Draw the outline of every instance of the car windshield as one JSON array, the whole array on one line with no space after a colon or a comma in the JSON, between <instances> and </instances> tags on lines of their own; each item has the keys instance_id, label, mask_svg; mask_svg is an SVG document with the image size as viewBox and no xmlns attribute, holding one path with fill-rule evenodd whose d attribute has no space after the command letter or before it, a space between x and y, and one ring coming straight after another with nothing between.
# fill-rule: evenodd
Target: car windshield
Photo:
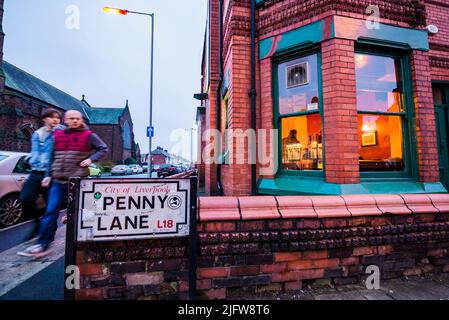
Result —
<instances>
[{"instance_id":1,"label":"car windshield","mask_svg":"<svg viewBox=\"0 0 449 320\"><path fill-rule=\"evenodd\" d=\"M9 157L6 155L0 154L0 162L6 159L7 158Z\"/></svg>"}]
</instances>

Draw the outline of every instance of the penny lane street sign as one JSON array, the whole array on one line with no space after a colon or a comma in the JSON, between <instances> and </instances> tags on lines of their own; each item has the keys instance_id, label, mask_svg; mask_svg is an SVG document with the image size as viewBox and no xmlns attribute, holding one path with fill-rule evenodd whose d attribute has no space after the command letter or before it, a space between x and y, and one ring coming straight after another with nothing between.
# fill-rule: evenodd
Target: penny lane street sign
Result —
<instances>
[{"instance_id":1,"label":"penny lane street sign","mask_svg":"<svg viewBox=\"0 0 449 320\"><path fill-rule=\"evenodd\" d=\"M141 180L137 179L117 180L91 180L87 179L80 181L77 240L81 242L86 241L108 241L132 239L145 239L189 236L190 204L190 180L186 179L172 180L168 179L162 180Z\"/></svg>"}]
</instances>

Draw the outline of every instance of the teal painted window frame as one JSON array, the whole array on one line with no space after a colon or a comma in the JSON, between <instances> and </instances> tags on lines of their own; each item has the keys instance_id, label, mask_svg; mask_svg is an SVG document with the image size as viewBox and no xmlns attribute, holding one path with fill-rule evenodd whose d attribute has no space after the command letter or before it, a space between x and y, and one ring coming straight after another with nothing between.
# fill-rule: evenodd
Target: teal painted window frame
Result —
<instances>
[{"instance_id":1,"label":"teal painted window frame","mask_svg":"<svg viewBox=\"0 0 449 320\"><path fill-rule=\"evenodd\" d=\"M223 145L224 147L222 153L222 164L229 164L229 152L228 137L229 119L228 104L229 98L227 90L222 100L224 104L225 124L223 135L223 139L224 141ZM222 119L219 120L222 121Z\"/></svg>"},{"instance_id":2,"label":"teal painted window frame","mask_svg":"<svg viewBox=\"0 0 449 320\"><path fill-rule=\"evenodd\" d=\"M287 52L273 56L271 67L273 71L272 74L273 110L273 127L278 130L278 155L277 160L279 164L278 169L275 175L277 177L288 176L313 178L320 179L324 179L325 175L325 150L324 129L322 81L322 60L320 47L301 48L292 48ZM281 119L297 116L301 116L320 113L322 126L323 162L323 170L282 170L282 134ZM285 62L308 56L313 54L317 54L317 68L318 84L319 106L318 110L299 112L283 115L279 114L279 100L278 77L278 66Z\"/></svg>"},{"instance_id":3,"label":"teal painted window frame","mask_svg":"<svg viewBox=\"0 0 449 320\"><path fill-rule=\"evenodd\" d=\"M402 90L404 98L404 103L405 113L399 113L358 111L357 114L390 115L400 115L402 119L403 148L404 152L403 158L405 162L405 167L404 171L398 172L381 171L377 172L360 172L360 178L361 182L392 180L390 181L418 180L417 148L416 144L415 117L413 98L413 90L411 74L410 58L409 57L410 51L397 51L393 50L386 52L383 48L367 46L356 46L355 53L366 54L393 58L400 60Z\"/></svg>"}]
</instances>

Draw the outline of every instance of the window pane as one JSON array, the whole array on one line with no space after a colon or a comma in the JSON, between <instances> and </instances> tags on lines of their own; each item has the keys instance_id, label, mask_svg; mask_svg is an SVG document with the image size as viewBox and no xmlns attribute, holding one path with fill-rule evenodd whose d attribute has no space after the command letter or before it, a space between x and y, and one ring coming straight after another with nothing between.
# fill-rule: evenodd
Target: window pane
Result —
<instances>
[{"instance_id":1,"label":"window pane","mask_svg":"<svg viewBox=\"0 0 449 320\"><path fill-rule=\"evenodd\" d=\"M404 111L400 64L399 60L394 58L370 55L366 54L355 54L357 102L357 109L363 111L396 112L400 112Z\"/></svg>"},{"instance_id":2,"label":"window pane","mask_svg":"<svg viewBox=\"0 0 449 320\"><path fill-rule=\"evenodd\" d=\"M358 121L359 149L359 157L360 171L404 171L402 123L402 116L372 115L364 115L358 114Z\"/></svg>"},{"instance_id":3,"label":"window pane","mask_svg":"<svg viewBox=\"0 0 449 320\"><path fill-rule=\"evenodd\" d=\"M435 87L435 86L431 89L433 89L433 94L434 104L438 104L439 105L448 103L446 101L446 99L445 92L443 87Z\"/></svg>"},{"instance_id":4,"label":"window pane","mask_svg":"<svg viewBox=\"0 0 449 320\"><path fill-rule=\"evenodd\" d=\"M279 103L279 114L286 114L306 111L311 110L318 110L318 104L319 100L318 89L317 62L317 53L309 56L303 57L283 63L278 66L278 81Z\"/></svg>"},{"instance_id":5,"label":"window pane","mask_svg":"<svg viewBox=\"0 0 449 320\"><path fill-rule=\"evenodd\" d=\"M323 162L322 158L323 154L322 147L322 126L320 114L312 114L310 115L298 116L281 119L282 135L282 166L283 170L323 170Z\"/></svg>"}]
</instances>

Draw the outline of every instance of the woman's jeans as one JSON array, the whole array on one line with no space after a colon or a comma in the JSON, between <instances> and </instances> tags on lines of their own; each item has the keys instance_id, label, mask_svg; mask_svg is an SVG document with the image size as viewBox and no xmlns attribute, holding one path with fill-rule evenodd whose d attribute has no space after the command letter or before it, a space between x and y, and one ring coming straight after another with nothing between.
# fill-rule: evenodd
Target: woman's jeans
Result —
<instances>
[{"instance_id":1,"label":"woman's jeans","mask_svg":"<svg viewBox=\"0 0 449 320\"><path fill-rule=\"evenodd\" d=\"M39 227L39 231L38 244L42 245L44 249L47 249L49 245L54 239L57 228L59 213L68 195L68 184L54 181L51 186L48 197L48 201L47 208L46 212L40 221Z\"/></svg>"}]
</instances>

